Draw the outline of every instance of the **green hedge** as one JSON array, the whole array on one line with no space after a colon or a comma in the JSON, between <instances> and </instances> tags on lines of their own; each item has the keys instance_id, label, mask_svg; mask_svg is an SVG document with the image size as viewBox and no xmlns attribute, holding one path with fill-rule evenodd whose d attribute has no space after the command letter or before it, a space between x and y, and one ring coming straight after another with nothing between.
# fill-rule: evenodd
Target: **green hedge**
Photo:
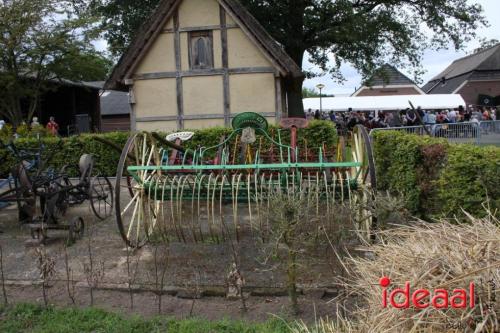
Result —
<instances>
[{"instance_id":1,"label":"green hedge","mask_svg":"<svg viewBox=\"0 0 500 333\"><path fill-rule=\"evenodd\" d=\"M52 161L50 166L57 170L66 165L77 165L79 159L82 154L88 153L96 156L96 167L104 174L111 176L115 175L120 153L93 139L94 135L81 135L62 139L62 149L58 149ZM331 121L312 121L307 129L299 130L299 145L304 145L304 138L307 138L308 147L319 147L324 143L330 147L336 145L338 139L336 130ZM231 134L231 129L220 127L198 130L194 130L195 134L192 139L185 143L186 148L195 149L198 147L210 147L218 145L222 136ZM7 176L14 165L15 161L13 157L6 149L0 148L0 178L4 178ZM114 133L101 134L97 135L113 142L123 148L130 133L123 132L112 132ZM38 139L31 137L17 139L15 143L20 149L35 149L39 144ZM59 140L53 137L42 137L42 141L49 151L54 149L57 145ZM269 132L272 137L277 141L278 133L278 128L275 126L271 126ZM289 131L282 131L282 140L284 144L289 144Z\"/></svg>"},{"instance_id":2,"label":"green hedge","mask_svg":"<svg viewBox=\"0 0 500 333\"><path fill-rule=\"evenodd\" d=\"M46 153L55 152L49 166L57 170L66 165L71 166L76 166L82 154L89 153L96 156L96 168L101 172L107 175L115 175L120 154L114 150L100 143L92 138L93 135L82 135L62 139L62 148L59 148L59 139L52 137L45 137L41 139L46 148ZM4 149L0 149L0 177L4 178L10 171L14 165L15 160L11 153ZM129 135L129 133L117 132L99 135L104 138L113 142L123 147ZM20 138L15 141L15 145L20 149L36 149L39 145L38 139L34 138ZM76 176L73 171L75 169L70 169L72 176Z\"/></svg>"},{"instance_id":3,"label":"green hedge","mask_svg":"<svg viewBox=\"0 0 500 333\"><path fill-rule=\"evenodd\" d=\"M399 132L383 131L375 133L374 144L378 185L380 190L387 190L404 194L407 202L407 208L416 216L425 218L442 215L449 216L462 215L462 208L471 213L480 215L485 213L482 204L488 201L493 212L500 209L500 147L482 147L464 144L449 144L446 140L412 135Z\"/></svg>"}]
</instances>

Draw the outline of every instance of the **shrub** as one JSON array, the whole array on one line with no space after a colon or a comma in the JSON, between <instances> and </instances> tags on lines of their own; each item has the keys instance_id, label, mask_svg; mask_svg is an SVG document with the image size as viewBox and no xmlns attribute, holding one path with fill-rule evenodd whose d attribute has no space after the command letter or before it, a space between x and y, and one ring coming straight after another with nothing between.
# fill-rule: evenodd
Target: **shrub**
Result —
<instances>
[{"instance_id":1,"label":"shrub","mask_svg":"<svg viewBox=\"0 0 500 333\"><path fill-rule=\"evenodd\" d=\"M500 148L494 147L480 147L469 145L455 145L448 148L447 164L443 170L437 183L438 187L438 199L442 206L441 207L444 214L449 216L458 211L462 208L470 212L479 213L484 202L488 201L491 210L494 211L500 209Z\"/></svg>"},{"instance_id":2,"label":"shrub","mask_svg":"<svg viewBox=\"0 0 500 333\"><path fill-rule=\"evenodd\" d=\"M39 139L32 137L19 138L15 142L17 148L23 150L37 150L41 141L44 145L43 156L52 155L50 166L53 170L58 170L65 166L76 166L82 154L87 153L92 154L96 156L96 169L105 175L112 176L116 174L116 169L120 154L99 142L93 139L94 135L82 135L62 139L50 136ZM6 148L0 148L0 177L7 177L16 161L13 155ZM127 133L118 132L99 135L104 138L113 142L120 146L124 146L129 134ZM77 176L75 168L69 168L70 176Z\"/></svg>"},{"instance_id":3,"label":"shrub","mask_svg":"<svg viewBox=\"0 0 500 333\"><path fill-rule=\"evenodd\" d=\"M124 146L130 133L124 132L117 132L102 134L87 134L60 139L47 135L43 128L32 129L30 133L27 127L22 137L16 140L16 145L21 149L36 149L39 145L39 138L34 134L41 133L40 139L49 151L57 150L51 162L51 168L58 170L66 165L77 165L81 154L92 154L96 156L96 168L102 173L108 176L115 176L120 154L102 143L94 140L94 136L99 136L112 142L121 147ZM323 143L331 147L335 145L338 139L336 129L330 121L312 121L309 128L298 130L299 146L304 144L303 138L307 138L308 147L320 147ZM194 130L195 134L192 139L185 143L185 147L195 150L199 147L212 147L218 145L222 136L231 134L231 129L222 127L215 127L206 129ZM6 177L15 163L14 157L5 149L0 146L0 178ZM0 132L0 139L4 142L10 141L12 134L11 129L6 126ZM289 131L280 130L283 144L290 144ZM274 140L278 141L278 127L270 126L269 134ZM62 148L58 149L59 140L62 140ZM76 177L75 170L69 170L74 173L70 175ZM162 132L162 136L167 134ZM269 145L264 145L264 149Z\"/></svg>"},{"instance_id":4,"label":"shrub","mask_svg":"<svg viewBox=\"0 0 500 333\"><path fill-rule=\"evenodd\" d=\"M402 193L406 199L406 206L412 214L421 217L427 217L441 215L462 215L460 207L479 215L484 214L483 203L489 201L492 211L500 208L500 148L494 147L481 147L465 144L453 145L442 139L405 134L400 132L385 131L376 133L374 137L374 145L378 185L380 190Z\"/></svg>"}]
</instances>

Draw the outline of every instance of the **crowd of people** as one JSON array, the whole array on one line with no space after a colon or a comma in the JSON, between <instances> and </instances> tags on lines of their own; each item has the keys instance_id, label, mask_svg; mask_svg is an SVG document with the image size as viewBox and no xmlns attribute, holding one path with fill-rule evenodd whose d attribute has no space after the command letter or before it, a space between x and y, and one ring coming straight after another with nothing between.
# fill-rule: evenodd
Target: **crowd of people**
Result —
<instances>
[{"instance_id":1,"label":"crowd of people","mask_svg":"<svg viewBox=\"0 0 500 333\"><path fill-rule=\"evenodd\" d=\"M348 112L336 112L332 111L326 112L314 111L310 109L306 111L306 117L310 120L315 119L326 120L330 120L335 123L338 129L352 130L356 125L361 124L370 129L380 128L410 126L429 125L465 122L474 122L500 120L500 108L492 107L485 107L469 105L468 109L462 106L449 110L423 110L420 106L416 109L410 109L395 111L368 111L370 112L348 110Z\"/></svg>"},{"instance_id":2,"label":"crowd of people","mask_svg":"<svg viewBox=\"0 0 500 333\"><path fill-rule=\"evenodd\" d=\"M59 135L59 124L56 122L54 117L50 117L45 127L47 131L50 135L57 136ZM31 123L29 127L32 129L42 126L39 122L37 117L33 117ZM0 129L1 131L3 127L7 125L7 124L4 120L0 120ZM23 121L22 125L26 125L25 121L24 123ZM16 136L17 134L18 133L13 134Z\"/></svg>"}]
</instances>

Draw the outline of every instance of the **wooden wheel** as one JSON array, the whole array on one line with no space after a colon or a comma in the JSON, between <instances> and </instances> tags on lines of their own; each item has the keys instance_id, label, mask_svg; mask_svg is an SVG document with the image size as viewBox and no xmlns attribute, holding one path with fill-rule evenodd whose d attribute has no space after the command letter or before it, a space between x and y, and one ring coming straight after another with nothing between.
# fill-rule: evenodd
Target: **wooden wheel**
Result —
<instances>
[{"instance_id":1,"label":"wooden wheel","mask_svg":"<svg viewBox=\"0 0 500 333\"><path fill-rule=\"evenodd\" d=\"M157 178L162 172L156 171L140 170L134 173L127 172L127 168L131 166L143 167L160 165L160 159L158 146L156 141L149 133L136 133L129 138L122 152L117 171L115 190L115 213L118 226L121 235L126 244L131 247L138 248L146 244L155 229L159 210L159 203L154 200L146 189L144 185ZM131 192L132 198L123 195L122 191ZM134 177L126 179L130 175Z\"/></svg>"},{"instance_id":2,"label":"wooden wheel","mask_svg":"<svg viewBox=\"0 0 500 333\"><path fill-rule=\"evenodd\" d=\"M354 211L354 218L358 228L361 233L363 238L368 241L371 237L371 230L376 227L376 218L370 208L376 192L376 177L374 156L369 135L365 127L358 124L354 129L352 134L351 145L352 161L362 165L351 168L351 178L356 181L358 188L358 193L354 197L353 207Z\"/></svg>"},{"instance_id":3,"label":"wooden wheel","mask_svg":"<svg viewBox=\"0 0 500 333\"><path fill-rule=\"evenodd\" d=\"M103 176L94 176L90 182L89 194L91 207L96 217L100 219L100 220L104 220L110 216L111 216L113 207L113 188L111 183L107 177Z\"/></svg>"},{"instance_id":4,"label":"wooden wheel","mask_svg":"<svg viewBox=\"0 0 500 333\"><path fill-rule=\"evenodd\" d=\"M358 186L370 187L374 191L376 188L376 178L374 156L369 135L365 127L358 124L354 129L352 134L351 145L352 161L359 163L363 165L351 169L352 178L357 181Z\"/></svg>"}]
</instances>

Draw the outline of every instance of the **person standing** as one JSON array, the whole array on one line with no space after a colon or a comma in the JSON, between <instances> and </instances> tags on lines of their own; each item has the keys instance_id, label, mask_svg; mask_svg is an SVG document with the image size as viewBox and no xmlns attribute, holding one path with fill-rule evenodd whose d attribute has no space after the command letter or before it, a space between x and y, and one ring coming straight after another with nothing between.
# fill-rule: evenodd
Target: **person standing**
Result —
<instances>
[{"instance_id":1,"label":"person standing","mask_svg":"<svg viewBox=\"0 0 500 333\"><path fill-rule=\"evenodd\" d=\"M58 136L59 126L56 122L54 117L50 117L49 123L48 123L46 127L47 129L53 136Z\"/></svg>"},{"instance_id":2,"label":"person standing","mask_svg":"<svg viewBox=\"0 0 500 333\"><path fill-rule=\"evenodd\" d=\"M417 125L417 116L414 110L412 109L407 109L406 118L407 116L407 126L413 126Z\"/></svg>"},{"instance_id":3,"label":"person standing","mask_svg":"<svg viewBox=\"0 0 500 333\"><path fill-rule=\"evenodd\" d=\"M453 108L449 113L448 115L449 119L449 120L451 123L455 123L457 119L457 113Z\"/></svg>"},{"instance_id":4,"label":"person standing","mask_svg":"<svg viewBox=\"0 0 500 333\"><path fill-rule=\"evenodd\" d=\"M488 108L485 108L484 113L483 111L482 117L484 121L489 121L491 120L490 115L488 111Z\"/></svg>"},{"instance_id":5,"label":"person standing","mask_svg":"<svg viewBox=\"0 0 500 333\"><path fill-rule=\"evenodd\" d=\"M316 110L314 114L314 119L317 120L321 120L321 114L319 110Z\"/></svg>"},{"instance_id":6,"label":"person standing","mask_svg":"<svg viewBox=\"0 0 500 333\"><path fill-rule=\"evenodd\" d=\"M31 125L31 129L32 128L36 127L40 125L38 121L38 117L33 117Z\"/></svg>"},{"instance_id":7,"label":"person standing","mask_svg":"<svg viewBox=\"0 0 500 333\"><path fill-rule=\"evenodd\" d=\"M330 111L329 115L329 119L333 122L337 121L336 120L336 117L333 111Z\"/></svg>"}]
</instances>

